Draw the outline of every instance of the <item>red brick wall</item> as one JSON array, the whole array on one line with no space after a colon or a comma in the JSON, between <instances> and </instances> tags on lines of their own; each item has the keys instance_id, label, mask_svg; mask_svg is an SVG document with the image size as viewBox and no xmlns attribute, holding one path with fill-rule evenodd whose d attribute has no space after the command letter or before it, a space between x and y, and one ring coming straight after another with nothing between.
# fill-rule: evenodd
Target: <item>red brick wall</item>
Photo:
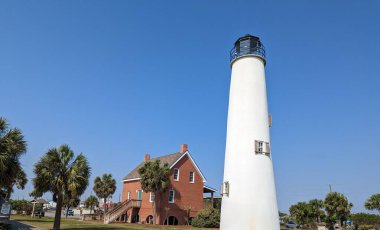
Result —
<instances>
[{"instance_id":1,"label":"red brick wall","mask_svg":"<svg viewBox=\"0 0 380 230\"><path fill-rule=\"evenodd\" d=\"M157 197L157 224L163 224L167 214L170 216L175 216L178 220L180 225L184 225L186 222L186 210L191 207L190 217L194 217L198 211L200 211L203 207L203 179L196 169L187 155L186 155L171 169L170 182L167 190L159 197ZM147 216L153 215L153 203L149 203L149 193L143 192L141 207L138 213L142 222L146 220ZM137 190L141 188L140 181L131 181L129 182L124 182L123 194L122 195L122 201L126 200L128 191L131 191L131 199L137 199ZM168 203L169 191L170 189L175 189L175 198L174 203ZM175 168L179 168L179 181L174 181L173 174ZM190 171L194 171L194 183L190 183L189 179ZM167 207L170 208L168 212L164 209ZM130 216L131 209L128 213Z\"/></svg>"}]
</instances>

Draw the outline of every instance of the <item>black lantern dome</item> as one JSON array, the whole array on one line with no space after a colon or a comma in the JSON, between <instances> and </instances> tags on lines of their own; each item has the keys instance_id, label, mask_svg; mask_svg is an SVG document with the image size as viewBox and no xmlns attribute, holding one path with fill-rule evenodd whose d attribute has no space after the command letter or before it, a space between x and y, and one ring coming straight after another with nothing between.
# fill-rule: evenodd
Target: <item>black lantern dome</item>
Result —
<instances>
[{"instance_id":1,"label":"black lantern dome","mask_svg":"<svg viewBox=\"0 0 380 230\"><path fill-rule=\"evenodd\" d=\"M255 56L261 58L264 62L265 65L266 61L265 54L265 50L264 46L260 40L260 38L258 37L247 34L247 35L244 36L239 38L235 43L234 47L230 52L230 62L231 64L236 60L241 57L248 56Z\"/></svg>"}]
</instances>

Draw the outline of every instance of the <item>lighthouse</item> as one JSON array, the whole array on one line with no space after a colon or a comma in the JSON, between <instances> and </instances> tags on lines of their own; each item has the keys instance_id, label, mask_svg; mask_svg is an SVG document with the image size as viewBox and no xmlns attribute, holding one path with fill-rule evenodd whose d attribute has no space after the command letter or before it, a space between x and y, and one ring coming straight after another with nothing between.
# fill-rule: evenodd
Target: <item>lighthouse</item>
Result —
<instances>
[{"instance_id":1,"label":"lighthouse","mask_svg":"<svg viewBox=\"0 0 380 230\"><path fill-rule=\"evenodd\" d=\"M276 196L269 129L271 125L271 117L268 113L265 73L266 60L264 47L259 37L247 35L238 39L230 53L231 76L227 128L224 174L222 189L221 230L280 230Z\"/></svg>"}]
</instances>

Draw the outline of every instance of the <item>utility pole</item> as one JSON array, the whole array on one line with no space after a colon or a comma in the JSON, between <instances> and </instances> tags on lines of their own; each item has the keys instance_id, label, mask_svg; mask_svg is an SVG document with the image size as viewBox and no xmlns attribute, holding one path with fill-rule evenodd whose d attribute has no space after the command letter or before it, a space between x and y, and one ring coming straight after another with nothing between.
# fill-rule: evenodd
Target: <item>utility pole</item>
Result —
<instances>
[{"instance_id":1,"label":"utility pole","mask_svg":"<svg viewBox=\"0 0 380 230\"><path fill-rule=\"evenodd\" d=\"M332 185L330 183L329 186L330 194L332 191Z\"/></svg>"}]
</instances>

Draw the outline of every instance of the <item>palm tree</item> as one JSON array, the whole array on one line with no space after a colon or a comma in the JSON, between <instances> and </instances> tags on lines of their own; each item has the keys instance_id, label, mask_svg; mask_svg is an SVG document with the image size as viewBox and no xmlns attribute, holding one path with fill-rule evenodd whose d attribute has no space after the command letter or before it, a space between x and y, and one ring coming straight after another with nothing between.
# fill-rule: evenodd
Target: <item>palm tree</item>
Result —
<instances>
[{"instance_id":1,"label":"palm tree","mask_svg":"<svg viewBox=\"0 0 380 230\"><path fill-rule=\"evenodd\" d=\"M90 208L90 215L92 212L93 208L98 206L99 205L99 201L98 200L95 196L91 195L85 200L85 204L84 202L86 208Z\"/></svg>"},{"instance_id":2,"label":"palm tree","mask_svg":"<svg viewBox=\"0 0 380 230\"><path fill-rule=\"evenodd\" d=\"M376 210L380 212L380 194L375 194L371 196L365 203L365 208L369 210Z\"/></svg>"},{"instance_id":3,"label":"palm tree","mask_svg":"<svg viewBox=\"0 0 380 230\"><path fill-rule=\"evenodd\" d=\"M314 199L309 201L309 205L311 210L311 217L313 218L314 224L316 224L320 222L321 218L324 214L324 211L322 210L324 206L323 200Z\"/></svg>"},{"instance_id":4,"label":"palm tree","mask_svg":"<svg viewBox=\"0 0 380 230\"><path fill-rule=\"evenodd\" d=\"M26 142L24 141L24 137L19 129L15 128L10 129L6 119L0 117L0 193L4 193L9 198L13 188L16 185L20 189L24 189L25 184L27 183L27 179L26 175L21 166L19 159L26 151Z\"/></svg>"},{"instance_id":5,"label":"palm tree","mask_svg":"<svg viewBox=\"0 0 380 230\"><path fill-rule=\"evenodd\" d=\"M51 192L53 195L53 200L57 202L56 210L53 229L60 229L61 215L62 208L65 197L78 197L83 194L88 185L88 181L91 173L89 164L86 157L81 153L74 158L74 153L68 145L61 145L60 147L49 149L34 166L34 172L36 176L33 180L34 187L35 189L33 193L39 196L46 192Z\"/></svg>"},{"instance_id":6,"label":"palm tree","mask_svg":"<svg viewBox=\"0 0 380 230\"><path fill-rule=\"evenodd\" d=\"M149 161L144 163L144 164L138 171L140 175L141 179L140 181L142 189L146 192L152 192L154 196L153 199L153 224L156 224L156 211L157 213L156 198L160 195L165 191L169 184L169 178L170 170L168 165L166 162L161 168L159 159L154 161Z\"/></svg>"},{"instance_id":7,"label":"palm tree","mask_svg":"<svg viewBox=\"0 0 380 230\"><path fill-rule=\"evenodd\" d=\"M104 213L106 213L108 209L106 203L107 199L113 194L115 193L116 189L116 183L115 179L112 178L112 174L103 174L101 178L100 177L96 177L94 181L94 185L93 190L99 198L102 198L104 203Z\"/></svg>"},{"instance_id":8,"label":"palm tree","mask_svg":"<svg viewBox=\"0 0 380 230\"><path fill-rule=\"evenodd\" d=\"M336 192L330 192L332 193L328 193L324 201L325 211L326 209L328 219L331 225L332 224L333 225L335 221L338 221L339 225L342 225L343 222L347 220L350 214L350 211L353 206L353 204L348 202L348 200L343 194Z\"/></svg>"}]
</instances>

